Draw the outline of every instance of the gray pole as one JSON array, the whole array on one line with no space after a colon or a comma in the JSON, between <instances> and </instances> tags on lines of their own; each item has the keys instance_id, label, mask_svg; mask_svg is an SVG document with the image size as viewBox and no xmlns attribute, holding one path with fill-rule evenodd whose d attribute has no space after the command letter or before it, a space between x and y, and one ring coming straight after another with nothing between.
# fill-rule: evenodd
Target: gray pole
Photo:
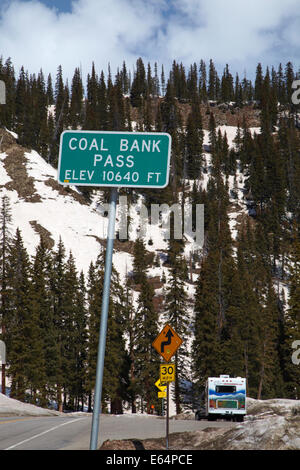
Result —
<instances>
[{"instance_id":1,"label":"gray pole","mask_svg":"<svg viewBox=\"0 0 300 470\"><path fill-rule=\"evenodd\" d=\"M110 198L109 221L108 228L106 252L104 280L101 315L101 321L99 337L98 352L96 378L94 400L93 414L91 435L90 446L90 450L97 450L99 424L99 420L101 411L101 404L105 350L108 311L109 305L110 289L110 285L112 266L113 247L115 231L116 205L118 192L117 188L112 188Z\"/></svg>"},{"instance_id":2,"label":"gray pole","mask_svg":"<svg viewBox=\"0 0 300 470\"><path fill-rule=\"evenodd\" d=\"M166 419L166 450L170 449L169 448L169 382L167 382L167 402Z\"/></svg>"}]
</instances>

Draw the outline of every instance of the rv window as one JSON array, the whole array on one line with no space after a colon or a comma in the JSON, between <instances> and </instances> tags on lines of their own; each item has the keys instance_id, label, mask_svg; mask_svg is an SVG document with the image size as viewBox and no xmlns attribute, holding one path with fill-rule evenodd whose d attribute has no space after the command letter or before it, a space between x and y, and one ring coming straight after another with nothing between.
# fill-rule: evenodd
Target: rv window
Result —
<instances>
[{"instance_id":1,"label":"rv window","mask_svg":"<svg viewBox=\"0 0 300 470\"><path fill-rule=\"evenodd\" d=\"M236 387L235 386L227 385L217 385L216 388L216 392L219 393L232 393L236 391Z\"/></svg>"}]
</instances>

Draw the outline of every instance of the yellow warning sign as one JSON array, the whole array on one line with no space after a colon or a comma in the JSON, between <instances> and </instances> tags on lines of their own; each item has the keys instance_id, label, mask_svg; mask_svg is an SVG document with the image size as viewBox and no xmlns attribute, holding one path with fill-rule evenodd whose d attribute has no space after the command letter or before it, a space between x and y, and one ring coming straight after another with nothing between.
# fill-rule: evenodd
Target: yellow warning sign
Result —
<instances>
[{"instance_id":1,"label":"yellow warning sign","mask_svg":"<svg viewBox=\"0 0 300 470\"><path fill-rule=\"evenodd\" d=\"M174 363L170 363L168 364L161 364L160 367L160 381L163 383L171 382L175 381L175 365Z\"/></svg>"},{"instance_id":2,"label":"yellow warning sign","mask_svg":"<svg viewBox=\"0 0 300 470\"><path fill-rule=\"evenodd\" d=\"M182 340L179 336L171 326L167 324L160 333L154 341L152 345L160 355L164 358L167 363L173 355L181 344L182 344Z\"/></svg>"}]
</instances>

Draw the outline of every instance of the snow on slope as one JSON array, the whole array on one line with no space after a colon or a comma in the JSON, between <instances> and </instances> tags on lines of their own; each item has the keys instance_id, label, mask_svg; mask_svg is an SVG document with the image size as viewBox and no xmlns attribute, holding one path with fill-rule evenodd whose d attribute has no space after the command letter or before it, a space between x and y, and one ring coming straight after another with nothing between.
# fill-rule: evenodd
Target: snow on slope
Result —
<instances>
[{"instance_id":1,"label":"snow on slope","mask_svg":"<svg viewBox=\"0 0 300 470\"><path fill-rule=\"evenodd\" d=\"M0 164L0 174L1 180L0 197L6 194L9 198L12 211L12 233L14 234L17 227L21 230L24 243L29 255L33 256L41 238L30 223L34 221L47 230L56 246L61 236L68 255L71 250L78 264L78 269L87 272L90 262L95 260L99 252L99 244L94 237L100 237L103 230L103 218L88 206L82 204L71 196L64 196L51 186L46 184L47 181L56 179L56 170L46 163L37 152L32 151L24 154L27 161L26 168L28 176L34 177L34 189L40 196L40 202L27 202L20 198L16 190L8 190L4 186L10 179L1 163L4 161L3 153Z\"/></svg>"},{"instance_id":2,"label":"snow on slope","mask_svg":"<svg viewBox=\"0 0 300 470\"><path fill-rule=\"evenodd\" d=\"M8 397L0 393L0 416L43 416L58 415L62 414L56 411L42 408L41 408L34 405L30 404L23 403L19 401Z\"/></svg>"},{"instance_id":3,"label":"snow on slope","mask_svg":"<svg viewBox=\"0 0 300 470\"><path fill-rule=\"evenodd\" d=\"M32 191L38 196L36 201L26 200L18 194L18 190L5 187L12 179L5 169L5 161L7 156L5 152L0 153L0 198L5 195L9 197L12 213L12 224L11 231L13 235L18 227L21 231L24 244L30 256L34 256L36 248L40 240L40 236L34 226L39 225L48 232L55 250L60 237L65 245L67 257L71 250L77 264L78 271L87 272L91 261L95 261L101 249L101 241L106 241L108 222L108 217L104 215L103 207L99 206L100 190L94 192L93 199L90 206L81 202L73 196L79 193L75 187L71 187L71 191L68 195L57 183L57 170L47 163L35 150L23 153L26 161L26 171L28 178L33 178ZM168 247L162 231L157 225L147 226L146 237L147 251L163 250ZM115 267L123 278L127 272L132 270L132 256L127 252L115 251L113 261ZM138 209L142 202L140 199L137 206L130 208L131 223L128 229L130 241L134 241L138 237L140 225ZM119 228L120 214L117 209L116 232ZM14 188L19 184L15 181ZM147 243L151 239L152 245Z\"/></svg>"},{"instance_id":4,"label":"snow on slope","mask_svg":"<svg viewBox=\"0 0 300 470\"><path fill-rule=\"evenodd\" d=\"M42 158L35 150L25 152L27 176L33 178L34 191L39 195L39 202L25 201L16 190L9 190L4 186L11 181L11 176L6 173L5 166L6 152L0 153L0 197L5 194L9 196L12 208L13 224L12 228L13 234L18 226L22 233L25 246L31 256L35 255L35 250L41 238L33 225L37 224L48 231L55 247L61 237L66 249L67 255L71 249L76 261L78 270L87 273L91 261L95 261L101 249L99 239L105 240L107 231L108 218L104 216L98 209L99 191L95 193L92 205L83 204L71 195L62 194L57 184L57 171ZM146 247L148 251L158 252L167 249L167 244L162 229L157 225L148 226L146 238ZM114 253L114 265L122 277L132 269L132 256L128 253L122 252ZM134 241L137 237L140 222L136 207L129 210L132 218L131 224L130 239ZM233 146L237 128L232 126L219 126L223 135L226 131L229 147ZM242 197L243 175L237 174L238 190L238 203ZM236 219L238 212L229 214L233 237L236 235L235 227ZM205 189L209 176L209 172L203 175L201 186ZM204 156L209 171L210 161L210 155L206 152ZM209 142L208 131L204 130L204 144ZM232 177L229 177L229 188L233 188L234 182ZM259 132L259 128L252 128L251 132ZM185 254L189 256L189 243ZM116 229L118 229L118 212L117 214ZM153 271L150 275L156 275L159 273ZM151 238L152 244L147 243ZM73 186L73 191L78 191Z\"/></svg>"},{"instance_id":5,"label":"snow on slope","mask_svg":"<svg viewBox=\"0 0 300 470\"><path fill-rule=\"evenodd\" d=\"M5 168L5 161L7 154L4 152L0 154L0 198L5 195L9 197L12 214L12 221L11 232L13 236L18 227L21 231L24 244L30 256L34 256L36 248L40 240L39 234L33 227L37 224L47 230L55 248L61 237L66 249L67 257L71 250L76 261L78 270L87 273L91 261L95 261L101 249L100 239L105 241L107 232L108 218L102 215L97 209L97 196L91 206L83 204L74 198L72 194L62 194L56 185L57 171L42 158L35 150L23 153L26 160L26 170L28 177L34 178L33 191L39 195L39 200L35 202L26 201L19 195L17 190L7 189L6 184L12 181ZM122 275L128 270L133 269L130 255L123 253L114 254L114 263ZM72 188L75 193L77 188Z\"/></svg>"}]
</instances>

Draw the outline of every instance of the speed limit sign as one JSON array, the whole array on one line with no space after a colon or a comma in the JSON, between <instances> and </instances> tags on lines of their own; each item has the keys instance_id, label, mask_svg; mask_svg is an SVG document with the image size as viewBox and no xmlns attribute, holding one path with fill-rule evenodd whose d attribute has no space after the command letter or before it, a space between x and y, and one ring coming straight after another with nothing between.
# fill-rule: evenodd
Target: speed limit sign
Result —
<instances>
[{"instance_id":1,"label":"speed limit sign","mask_svg":"<svg viewBox=\"0 0 300 470\"><path fill-rule=\"evenodd\" d=\"M167 364L161 364L160 367L160 380L162 383L171 382L175 381L175 364L173 363L169 363Z\"/></svg>"}]
</instances>

